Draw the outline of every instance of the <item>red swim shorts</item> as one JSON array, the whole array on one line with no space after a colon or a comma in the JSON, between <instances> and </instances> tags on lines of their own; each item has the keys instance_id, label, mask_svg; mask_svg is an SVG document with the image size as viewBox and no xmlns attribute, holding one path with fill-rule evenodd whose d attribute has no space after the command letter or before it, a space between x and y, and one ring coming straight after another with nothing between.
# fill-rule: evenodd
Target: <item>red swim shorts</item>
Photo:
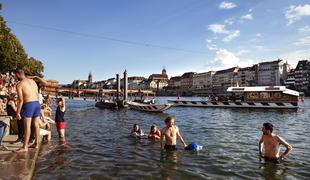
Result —
<instances>
[{"instance_id":1,"label":"red swim shorts","mask_svg":"<svg viewBox=\"0 0 310 180\"><path fill-rule=\"evenodd\" d=\"M66 127L66 123L64 122L56 122L56 126L58 130L63 129L67 128Z\"/></svg>"}]
</instances>

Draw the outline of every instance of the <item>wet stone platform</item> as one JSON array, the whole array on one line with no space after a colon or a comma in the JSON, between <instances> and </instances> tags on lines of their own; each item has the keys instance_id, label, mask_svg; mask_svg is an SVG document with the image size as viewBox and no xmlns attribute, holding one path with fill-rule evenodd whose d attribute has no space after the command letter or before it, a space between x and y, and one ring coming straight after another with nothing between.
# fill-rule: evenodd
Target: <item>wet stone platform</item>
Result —
<instances>
[{"instance_id":1,"label":"wet stone platform","mask_svg":"<svg viewBox=\"0 0 310 180\"><path fill-rule=\"evenodd\" d=\"M35 169L35 164L39 153L39 149L29 149L28 152L19 153L13 152L22 146L22 144L21 143L17 144L11 144L17 139L17 135L7 135L3 138L2 145L4 146L9 150L3 150L5 149L1 148L0 153L0 180L21 180L19 179L25 180L32 179L33 174ZM2 120L4 119L3 117Z\"/></svg>"}]
</instances>

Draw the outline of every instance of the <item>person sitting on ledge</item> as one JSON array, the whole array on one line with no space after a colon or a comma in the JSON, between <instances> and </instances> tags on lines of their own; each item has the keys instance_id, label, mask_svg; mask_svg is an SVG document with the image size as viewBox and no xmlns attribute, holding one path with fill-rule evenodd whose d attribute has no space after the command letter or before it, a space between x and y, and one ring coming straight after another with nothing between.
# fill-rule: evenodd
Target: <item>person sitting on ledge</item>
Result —
<instances>
[{"instance_id":1,"label":"person sitting on ledge","mask_svg":"<svg viewBox=\"0 0 310 180\"><path fill-rule=\"evenodd\" d=\"M286 156L291 152L292 148L292 146L279 136L272 134L273 130L273 125L270 123L264 123L262 129L263 134L259 142L259 156L260 162L262 157L265 161L267 161L277 163L278 163ZM286 147L286 151L283 154L279 155L280 147L280 145L282 145ZM264 153L264 157L262 154L262 143L264 146L265 151Z\"/></svg>"}]
</instances>

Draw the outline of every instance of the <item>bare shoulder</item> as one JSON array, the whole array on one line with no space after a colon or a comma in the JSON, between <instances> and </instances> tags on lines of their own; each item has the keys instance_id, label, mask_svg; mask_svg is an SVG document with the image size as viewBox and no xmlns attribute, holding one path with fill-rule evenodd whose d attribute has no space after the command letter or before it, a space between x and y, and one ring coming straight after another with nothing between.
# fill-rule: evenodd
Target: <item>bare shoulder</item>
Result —
<instances>
[{"instance_id":1,"label":"bare shoulder","mask_svg":"<svg viewBox=\"0 0 310 180\"><path fill-rule=\"evenodd\" d=\"M284 143L286 141L284 139L277 135L275 135L274 138L280 143Z\"/></svg>"},{"instance_id":2,"label":"bare shoulder","mask_svg":"<svg viewBox=\"0 0 310 180\"><path fill-rule=\"evenodd\" d=\"M163 133L168 129L165 127L161 129L162 134Z\"/></svg>"},{"instance_id":3,"label":"bare shoulder","mask_svg":"<svg viewBox=\"0 0 310 180\"><path fill-rule=\"evenodd\" d=\"M19 89L23 86L24 82L22 81L21 81L16 84L16 88Z\"/></svg>"},{"instance_id":4,"label":"bare shoulder","mask_svg":"<svg viewBox=\"0 0 310 180\"><path fill-rule=\"evenodd\" d=\"M260 140L263 142L265 138L265 135L262 135Z\"/></svg>"},{"instance_id":5,"label":"bare shoulder","mask_svg":"<svg viewBox=\"0 0 310 180\"><path fill-rule=\"evenodd\" d=\"M178 125L177 127L175 124L174 128L175 126L176 131L179 131Z\"/></svg>"}]
</instances>

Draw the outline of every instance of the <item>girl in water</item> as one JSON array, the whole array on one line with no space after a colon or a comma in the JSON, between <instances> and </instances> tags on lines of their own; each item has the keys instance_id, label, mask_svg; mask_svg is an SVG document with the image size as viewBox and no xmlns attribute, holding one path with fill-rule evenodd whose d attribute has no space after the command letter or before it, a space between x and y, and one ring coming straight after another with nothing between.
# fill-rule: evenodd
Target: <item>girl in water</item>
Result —
<instances>
[{"instance_id":1,"label":"girl in water","mask_svg":"<svg viewBox=\"0 0 310 180\"><path fill-rule=\"evenodd\" d=\"M134 124L131 132L131 136L136 137L140 137L144 136L144 133L138 124Z\"/></svg>"},{"instance_id":2,"label":"girl in water","mask_svg":"<svg viewBox=\"0 0 310 180\"><path fill-rule=\"evenodd\" d=\"M152 125L150 131L148 138L152 140L159 140L161 135L160 131L159 131L155 125Z\"/></svg>"},{"instance_id":3,"label":"girl in water","mask_svg":"<svg viewBox=\"0 0 310 180\"><path fill-rule=\"evenodd\" d=\"M66 125L64 117L66 108L65 103L65 102L64 98L58 98L56 102L58 106L57 107L55 117L55 121L59 137L59 141L64 142L65 142L65 131Z\"/></svg>"}]
</instances>

